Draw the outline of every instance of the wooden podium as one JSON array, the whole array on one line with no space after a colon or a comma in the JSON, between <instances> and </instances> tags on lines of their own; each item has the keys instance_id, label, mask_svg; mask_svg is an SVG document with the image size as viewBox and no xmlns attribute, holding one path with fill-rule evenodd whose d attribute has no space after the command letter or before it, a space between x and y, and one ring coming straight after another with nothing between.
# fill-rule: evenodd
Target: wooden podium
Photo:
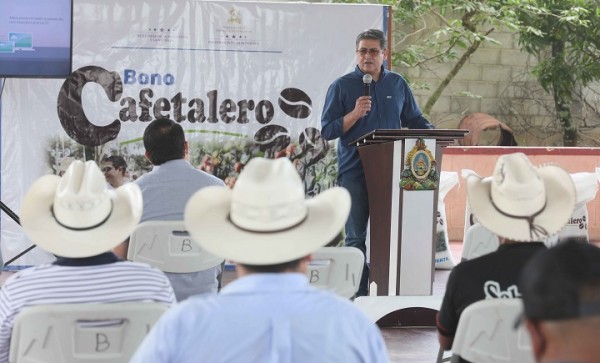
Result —
<instances>
[{"instance_id":1,"label":"wooden podium","mask_svg":"<svg viewBox=\"0 0 600 363\"><path fill-rule=\"evenodd\" d=\"M436 221L439 179L441 171L442 152L444 147L465 136L469 130L451 129L402 129L394 130L380 129L371 132L354 141L358 148L365 174L369 199L370 225L370 296L356 298L355 303L363 306L375 321L385 314L406 307L425 307L438 310L442 297L432 298L436 233Z\"/></svg>"}]
</instances>

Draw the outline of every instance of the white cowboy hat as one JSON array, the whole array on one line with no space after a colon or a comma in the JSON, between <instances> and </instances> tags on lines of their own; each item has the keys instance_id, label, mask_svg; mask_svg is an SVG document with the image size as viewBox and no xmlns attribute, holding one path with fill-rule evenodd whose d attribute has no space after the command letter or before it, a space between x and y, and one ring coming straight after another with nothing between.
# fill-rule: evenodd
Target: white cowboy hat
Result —
<instances>
[{"instance_id":1,"label":"white cowboy hat","mask_svg":"<svg viewBox=\"0 0 600 363\"><path fill-rule=\"evenodd\" d=\"M303 183L296 169L286 157L273 160L255 157L245 167L232 190L217 186L203 188L191 197L186 206L184 219L186 227L196 243L211 253L240 263L254 265L267 265L283 263L303 257L328 243L338 235L344 226L350 210L350 197L348 191L340 187L331 188L311 199L306 199Z\"/></svg>"},{"instance_id":2,"label":"white cowboy hat","mask_svg":"<svg viewBox=\"0 0 600 363\"><path fill-rule=\"evenodd\" d=\"M110 250L125 240L139 223L143 208L142 196L139 187L132 183L126 184L114 190L107 190L105 178L97 165L92 161L84 162L77 160L71 164L62 178L54 175L46 175L36 180L24 197L20 215L21 224L27 236L36 244L45 250L59 256L68 257L90 257Z\"/></svg>"},{"instance_id":3,"label":"white cowboy hat","mask_svg":"<svg viewBox=\"0 0 600 363\"><path fill-rule=\"evenodd\" d=\"M500 156L497 162L492 176L483 178L473 174L467 176L467 194L472 213L483 226L499 236L515 241L527 242L532 241L541 241L558 232L566 224L574 209L576 198L575 186L568 172L556 165L545 165L534 167L524 153L514 153Z\"/></svg>"}]
</instances>

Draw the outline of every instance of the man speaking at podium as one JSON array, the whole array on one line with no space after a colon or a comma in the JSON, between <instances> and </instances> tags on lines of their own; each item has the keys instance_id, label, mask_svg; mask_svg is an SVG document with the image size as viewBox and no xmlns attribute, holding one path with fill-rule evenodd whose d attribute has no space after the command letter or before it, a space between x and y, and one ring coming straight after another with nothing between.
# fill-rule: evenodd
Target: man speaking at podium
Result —
<instances>
[{"instance_id":1,"label":"man speaking at podium","mask_svg":"<svg viewBox=\"0 0 600 363\"><path fill-rule=\"evenodd\" d=\"M400 74L385 69L383 65L387 57L385 33L377 29L369 29L360 33L356 39L356 59L357 65L354 71L335 80L330 86L326 96L321 122L321 135L328 140L339 138L338 147L338 184L351 192L352 204L350 215L345 226L346 238L345 245L359 248L366 256L366 247L365 242L369 215L367 190L364 173L356 145L349 145L350 141L357 139L367 133L377 129L398 129L402 128L421 129L433 129L434 127L422 114L406 81ZM368 268L366 262L357 296L368 296Z\"/></svg>"}]
</instances>

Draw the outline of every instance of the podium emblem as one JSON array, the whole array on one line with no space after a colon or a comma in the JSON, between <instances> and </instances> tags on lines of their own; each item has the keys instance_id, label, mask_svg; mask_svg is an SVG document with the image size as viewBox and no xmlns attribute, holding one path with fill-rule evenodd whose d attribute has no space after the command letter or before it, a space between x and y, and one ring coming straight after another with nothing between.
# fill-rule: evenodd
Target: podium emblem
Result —
<instances>
[{"instance_id":1,"label":"podium emblem","mask_svg":"<svg viewBox=\"0 0 600 363\"><path fill-rule=\"evenodd\" d=\"M426 145L424 139L418 138L414 146L407 154L404 164L404 168L401 175L400 187L405 190L433 190L437 189L439 179L439 175L436 169L436 163L433 155Z\"/></svg>"}]
</instances>

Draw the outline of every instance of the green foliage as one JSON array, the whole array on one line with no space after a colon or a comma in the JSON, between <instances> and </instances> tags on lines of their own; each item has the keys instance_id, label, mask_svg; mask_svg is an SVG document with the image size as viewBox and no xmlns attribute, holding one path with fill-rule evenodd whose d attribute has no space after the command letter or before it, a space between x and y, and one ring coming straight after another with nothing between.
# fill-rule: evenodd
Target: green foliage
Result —
<instances>
[{"instance_id":1,"label":"green foliage","mask_svg":"<svg viewBox=\"0 0 600 363\"><path fill-rule=\"evenodd\" d=\"M443 62L455 61L468 49L481 42L490 42L494 44L500 44L493 37L487 36L496 28L515 29L516 13L505 1L425 0L417 1L398 1L393 8L395 37L401 42L418 33L427 34L411 41L402 49L393 55L393 64L411 67L416 67L430 61ZM399 29L414 29L413 34L408 34Z\"/></svg>"},{"instance_id":2,"label":"green foliage","mask_svg":"<svg viewBox=\"0 0 600 363\"><path fill-rule=\"evenodd\" d=\"M577 126L571 117L571 105L578 88L587 86L592 82L600 80L600 9L597 0L526 0L518 10L519 22L519 43L524 50L538 57L539 62L533 71L543 89L553 96L558 119L564 131L564 146L575 146L577 142Z\"/></svg>"},{"instance_id":3,"label":"green foliage","mask_svg":"<svg viewBox=\"0 0 600 363\"><path fill-rule=\"evenodd\" d=\"M554 97L555 110L565 135L564 145L575 145L577 141L577 127L572 123L570 110L576 89L600 80L600 2L596 0L402 0L393 1L383 0L378 3L392 6L393 22L394 52L391 56L392 66L409 68L426 67L433 63L450 63L454 65L431 94L422 110L427 115L441 94L473 53L484 43L500 44L492 35L496 29L511 30L519 34L519 44L523 50L538 57L540 63L532 70L542 88ZM337 2L362 2L349 0L333 0ZM427 89L427 85L419 84L416 88Z\"/></svg>"},{"instance_id":4,"label":"green foliage","mask_svg":"<svg viewBox=\"0 0 600 363\"><path fill-rule=\"evenodd\" d=\"M453 64L453 66L435 88L422 108L424 114L429 114L442 93L481 45L485 43L501 45L493 36L493 32L497 29L517 30L518 20L513 1L507 0L480 1L464 0L414 0L396 2L393 9L394 21L395 52L392 56L392 65L411 68L422 67L426 69L435 63Z\"/></svg>"}]
</instances>

